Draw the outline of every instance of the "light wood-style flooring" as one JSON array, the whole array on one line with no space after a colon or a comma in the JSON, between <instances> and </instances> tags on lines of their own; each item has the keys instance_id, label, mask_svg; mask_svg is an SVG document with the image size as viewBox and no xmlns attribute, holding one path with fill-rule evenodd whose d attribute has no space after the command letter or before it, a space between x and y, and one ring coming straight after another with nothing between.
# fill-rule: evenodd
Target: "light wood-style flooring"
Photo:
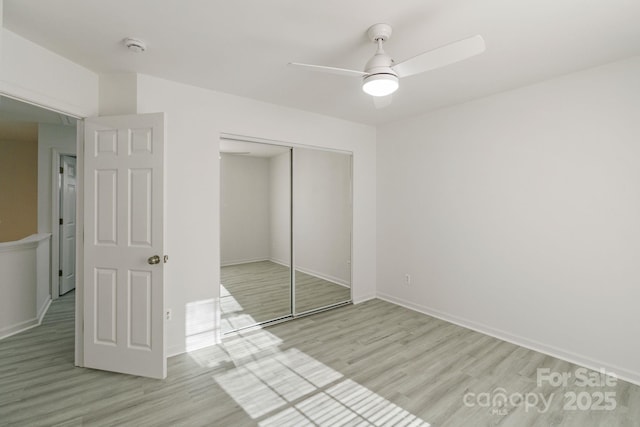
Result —
<instances>
[{"instance_id":1,"label":"light wood-style flooring","mask_svg":"<svg viewBox=\"0 0 640 427\"><path fill-rule=\"evenodd\" d=\"M220 301L222 324L222 334L227 332L251 325L291 315L290 288L290 272L288 267L268 261L261 261L221 267L221 296ZM299 271L296 271L295 313L301 313L334 304L351 300L351 289Z\"/></svg>"},{"instance_id":2,"label":"light wood-style flooring","mask_svg":"<svg viewBox=\"0 0 640 427\"><path fill-rule=\"evenodd\" d=\"M250 330L224 338L223 344L170 358L168 362L168 378L162 381L73 367L73 313L74 295L70 294L53 303L42 326L0 341L0 426L312 426L367 425L456 426L640 426L640 387L621 381L613 387L588 389L576 386L572 379L566 387L536 386L536 369L545 367L554 372L574 372L578 366L378 300L343 307L261 329ZM463 401L471 393L500 393L499 388L509 395L539 393L551 400L550 409L541 413L542 404L528 410L516 403L493 407L479 406L476 398L467 398L468 406ZM611 411L563 410L565 392L615 392L616 409Z\"/></svg>"}]
</instances>

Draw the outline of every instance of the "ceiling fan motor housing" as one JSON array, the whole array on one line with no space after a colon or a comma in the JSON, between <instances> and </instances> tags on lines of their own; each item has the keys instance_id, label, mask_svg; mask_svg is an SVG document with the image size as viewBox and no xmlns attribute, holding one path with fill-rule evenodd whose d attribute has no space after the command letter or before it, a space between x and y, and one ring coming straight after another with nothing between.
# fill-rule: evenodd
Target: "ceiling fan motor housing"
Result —
<instances>
[{"instance_id":1,"label":"ceiling fan motor housing","mask_svg":"<svg viewBox=\"0 0 640 427\"><path fill-rule=\"evenodd\" d=\"M391 36L391 27L387 24L375 24L369 28L367 34L372 41L377 44L377 49L375 55L365 64L365 74L363 78L363 85L362 87L364 92L375 97L387 96L396 91L399 85L397 73L391 68L394 62L390 56L384 52L383 43Z\"/></svg>"},{"instance_id":2,"label":"ceiling fan motor housing","mask_svg":"<svg viewBox=\"0 0 640 427\"><path fill-rule=\"evenodd\" d=\"M367 75L382 74L389 74L397 77L397 73L390 67L393 65L393 61L391 57L380 49L376 53L366 64L365 68L365 72Z\"/></svg>"},{"instance_id":3,"label":"ceiling fan motor housing","mask_svg":"<svg viewBox=\"0 0 640 427\"><path fill-rule=\"evenodd\" d=\"M397 73L391 68L394 63L393 59L385 52L384 52L382 44L391 37L392 30L391 25L380 23L372 26L368 29L367 34L372 41L378 45L377 50L373 57L366 63L365 68L366 78L371 75L384 74L388 74L397 77Z\"/></svg>"}]
</instances>

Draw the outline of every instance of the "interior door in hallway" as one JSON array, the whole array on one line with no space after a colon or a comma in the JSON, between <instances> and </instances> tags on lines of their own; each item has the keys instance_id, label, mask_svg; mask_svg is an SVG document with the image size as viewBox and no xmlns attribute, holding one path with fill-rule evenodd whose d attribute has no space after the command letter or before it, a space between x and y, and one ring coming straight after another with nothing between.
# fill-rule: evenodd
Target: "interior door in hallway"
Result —
<instances>
[{"instance_id":1,"label":"interior door in hallway","mask_svg":"<svg viewBox=\"0 0 640 427\"><path fill-rule=\"evenodd\" d=\"M84 363L86 367L156 378L166 378L166 361L164 339L163 259L164 251L163 223L164 219L163 184L164 140L164 114L159 113L146 115L99 117L86 120L84 139L84 309Z\"/></svg>"},{"instance_id":2,"label":"interior door in hallway","mask_svg":"<svg viewBox=\"0 0 640 427\"><path fill-rule=\"evenodd\" d=\"M59 250L60 256L59 260L60 264L59 268L60 274L59 295L62 295L76 288L75 264L76 260L76 172L76 156L61 156L60 205L60 215Z\"/></svg>"}]
</instances>

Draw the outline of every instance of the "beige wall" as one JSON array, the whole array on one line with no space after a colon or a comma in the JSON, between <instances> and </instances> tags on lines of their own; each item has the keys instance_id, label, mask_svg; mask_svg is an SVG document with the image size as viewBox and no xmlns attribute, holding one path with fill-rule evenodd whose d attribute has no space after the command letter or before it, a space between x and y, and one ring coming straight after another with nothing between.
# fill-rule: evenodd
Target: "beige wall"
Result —
<instances>
[{"instance_id":1,"label":"beige wall","mask_svg":"<svg viewBox=\"0 0 640 427\"><path fill-rule=\"evenodd\" d=\"M10 141L0 140L0 242L12 241L21 239L37 232L37 139L32 141Z\"/></svg>"}]
</instances>

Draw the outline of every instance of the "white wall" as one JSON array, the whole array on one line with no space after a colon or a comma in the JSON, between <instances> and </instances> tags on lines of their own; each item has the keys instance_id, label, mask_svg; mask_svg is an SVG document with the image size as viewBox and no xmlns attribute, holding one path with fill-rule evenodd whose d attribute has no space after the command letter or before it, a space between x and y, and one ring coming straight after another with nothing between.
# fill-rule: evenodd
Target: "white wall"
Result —
<instances>
[{"instance_id":1,"label":"white wall","mask_svg":"<svg viewBox=\"0 0 640 427\"><path fill-rule=\"evenodd\" d=\"M113 73L109 74L99 74L99 116L113 115L135 114L137 110L137 76L133 73Z\"/></svg>"},{"instance_id":2,"label":"white wall","mask_svg":"<svg viewBox=\"0 0 640 427\"><path fill-rule=\"evenodd\" d=\"M266 260L270 260L270 216L271 212L270 203L270 162L268 158L221 154L220 159L220 237L221 265L227 265Z\"/></svg>"},{"instance_id":3,"label":"white wall","mask_svg":"<svg viewBox=\"0 0 640 427\"><path fill-rule=\"evenodd\" d=\"M89 70L35 44L3 28L2 33L2 46L0 62L0 92L21 99L72 115L82 117L93 116L97 114L98 108L98 75Z\"/></svg>"},{"instance_id":4,"label":"white wall","mask_svg":"<svg viewBox=\"0 0 640 427\"><path fill-rule=\"evenodd\" d=\"M76 151L76 126L70 126L47 124L38 124L38 233L52 233L52 227L52 157L53 149L55 149L61 154L70 154L75 155Z\"/></svg>"},{"instance_id":5,"label":"white wall","mask_svg":"<svg viewBox=\"0 0 640 427\"><path fill-rule=\"evenodd\" d=\"M220 132L349 151L354 152L354 229L353 288L354 300L358 302L375 296L376 276L375 228L376 224L375 201L376 169L375 128L198 88L143 75L138 75L138 113L166 111L167 134L166 159L167 253L171 259L165 266L166 306L173 309L173 320L167 324L169 355L186 350L192 341L186 328L187 311L196 303L205 302L207 308L203 310L200 303L198 312L202 319L189 319L195 322L215 322L214 317L209 315L215 306L215 300L219 295L219 161L218 146ZM201 336L197 345L204 345L215 340L217 325L212 324L209 337Z\"/></svg>"},{"instance_id":6,"label":"white wall","mask_svg":"<svg viewBox=\"0 0 640 427\"><path fill-rule=\"evenodd\" d=\"M640 384L640 322L638 306L640 299L640 166L640 58L636 57L460 105L378 128L378 291L380 296L499 337L596 368L603 367ZM412 285L403 286L404 273L412 274Z\"/></svg>"},{"instance_id":7,"label":"white wall","mask_svg":"<svg viewBox=\"0 0 640 427\"><path fill-rule=\"evenodd\" d=\"M290 208L291 204L291 182L290 151L286 152L270 158L270 222L269 226L270 230L270 259L275 262L288 266L290 265L291 257L290 253L291 241L291 233L290 222L291 212Z\"/></svg>"},{"instance_id":8,"label":"white wall","mask_svg":"<svg viewBox=\"0 0 640 427\"><path fill-rule=\"evenodd\" d=\"M351 221L351 158L348 154L336 152L297 148L293 152L293 170L294 254L295 266L297 270L347 286L350 284L350 267L351 249L350 245Z\"/></svg>"}]
</instances>

